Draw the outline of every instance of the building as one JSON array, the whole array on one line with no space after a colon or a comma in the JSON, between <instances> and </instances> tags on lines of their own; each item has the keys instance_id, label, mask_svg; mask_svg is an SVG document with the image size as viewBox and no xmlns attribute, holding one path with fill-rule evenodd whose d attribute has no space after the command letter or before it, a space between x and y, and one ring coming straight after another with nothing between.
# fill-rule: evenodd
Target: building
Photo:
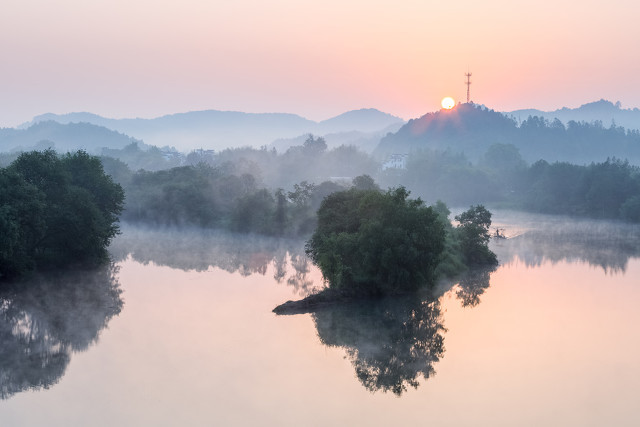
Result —
<instances>
[{"instance_id":1,"label":"building","mask_svg":"<svg viewBox=\"0 0 640 427\"><path fill-rule=\"evenodd\" d=\"M382 170L391 169L406 169L408 157L408 154L391 154L386 162L384 162L382 166Z\"/></svg>"}]
</instances>

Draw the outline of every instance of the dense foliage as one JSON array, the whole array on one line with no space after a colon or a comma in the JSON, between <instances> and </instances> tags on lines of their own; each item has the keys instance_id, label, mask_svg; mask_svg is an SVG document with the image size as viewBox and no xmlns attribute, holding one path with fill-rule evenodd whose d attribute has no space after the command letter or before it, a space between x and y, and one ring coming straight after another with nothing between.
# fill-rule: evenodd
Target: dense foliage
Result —
<instances>
[{"instance_id":1,"label":"dense foliage","mask_svg":"<svg viewBox=\"0 0 640 427\"><path fill-rule=\"evenodd\" d=\"M425 286L432 286L438 276L456 277L469 267L483 267L497 264L496 256L488 248L491 213L481 205L475 206L455 217L459 224L455 228L448 219L449 211L442 201L428 208L420 199L409 199L409 193L404 187L382 191L375 189L352 189L331 194L323 201L318 213L318 226L306 246L307 255L320 268L331 292L346 296L368 296L398 294L414 291Z\"/></svg>"},{"instance_id":2,"label":"dense foliage","mask_svg":"<svg viewBox=\"0 0 640 427\"><path fill-rule=\"evenodd\" d=\"M226 164L216 167L203 163L152 172L142 170L132 174L121 161L103 157L103 161L114 177L118 177L127 192L127 203L122 219L132 222L164 226L193 226L267 235L282 236L292 236L310 234L315 227L316 217L315 213L324 197L333 192L346 188L328 180L317 185L304 181L294 184L290 192L283 189L270 190L261 185L255 176L232 164ZM361 185L375 185L370 177L357 177Z\"/></svg>"},{"instance_id":3,"label":"dense foliage","mask_svg":"<svg viewBox=\"0 0 640 427\"><path fill-rule=\"evenodd\" d=\"M124 194L122 188L104 173L100 160L81 151L59 157L52 149L41 152L36 151L22 154L8 167L0 169L0 278L16 276L34 269L60 268L72 265L97 265L107 258L106 248L118 231L117 220L123 206Z\"/></svg>"},{"instance_id":4,"label":"dense foliage","mask_svg":"<svg viewBox=\"0 0 640 427\"><path fill-rule=\"evenodd\" d=\"M158 170L180 165L194 167L205 164L225 175L241 176L252 175L258 189L266 189L280 207L275 189L289 189L304 182L308 185L366 174L372 176L385 188L403 186L426 200L442 200L450 205L491 204L537 212L568 214L640 222L640 175L638 168L625 161L606 157L615 154L630 156L636 151L640 152L640 138L635 131L625 131L618 127L604 128L601 123L549 122L537 117L528 118L519 124L501 114L472 106L459 107L456 112L440 112L425 116L394 136L398 138L412 129L419 131L415 136L415 147L392 146L395 153L406 151L408 155L406 168L381 168L381 163L350 145L328 150L323 138L310 136L301 144L278 154L275 149L234 148L215 153L210 150L196 150L185 156L175 152L165 152L153 147L143 149L133 144L121 150L105 150L104 153L122 160L104 157L105 169L127 189L134 175L132 169ZM256 231L268 234L281 234L284 226L256 220L265 216L257 214L248 220L256 225L247 226L243 221L235 221L237 231ZM262 212L269 212L273 205L269 197L249 194L255 203L262 199ZM559 158L590 161L598 157L603 161L583 165L549 161ZM322 198L318 196L309 212L310 218ZM313 229L313 219L297 228ZM284 227L285 235L297 227L289 225ZM439 138L423 139L432 133ZM529 167L525 160L536 161Z\"/></svg>"},{"instance_id":5,"label":"dense foliage","mask_svg":"<svg viewBox=\"0 0 640 427\"><path fill-rule=\"evenodd\" d=\"M353 189L330 195L324 200L318 212L318 226L307 245L307 254L321 270L330 287L359 295L396 294L418 289L425 284L433 282L435 271L444 248L445 234L444 227L437 214L431 207L426 207L421 200L408 199L409 194L403 187L385 192Z\"/></svg>"},{"instance_id":6,"label":"dense foliage","mask_svg":"<svg viewBox=\"0 0 640 427\"><path fill-rule=\"evenodd\" d=\"M280 153L274 148L269 149L265 146L260 148L242 147L230 148L215 152L211 150L194 150L185 155L165 146L162 150L153 146L148 146L135 142L121 149L102 149L103 158L119 159L133 171L141 170L156 171L182 166L195 166L202 163L224 170L232 170L236 175L251 174L268 188L289 188L294 184L303 181L319 183L333 177L353 177L364 174L372 175L379 169L379 163L370 156L354 146L339 146L329 150L323 138L309 135L301 145L295 145Z\"/></svg>"},{"instance_id":7,"label":"dense foliage","mask_svg":"<svg viewBox=\"0 0 640 427\"><path fill-rule=\"evenodd\" d=\"M603 162L580 165L561 162L551 163L541 160L529 166L522 160L516 147L509 144L493 144L478 164L471 164L464 155L434 151L418 151L410 154L406 169L386 171L380 176L384 186L400 183L426 199L436 200L440 199L454 205L481 203L499 204L511 208L541 213L574 215L594 218L619 219L640 223L640 168L620 159L610 158Z\"/></svg>"},{"instance_id":8,"label":"dense foliage","mask_svg":"<svg viewBox=\"0 0 640 427\"><path fill-rule=\"evenodd\" d=\"M538 212L587 216L597 218L622 219L636 222L640 222L640 209L634 201L640 199L640 168L631 165L627 162L609 158L606 162L584 166L578 166L566 163L558 163L550 164L544 161L538 161L522 174L519 184L522 189L521 196L513 198L525 209Z\"/></svg>"}]
</instances>

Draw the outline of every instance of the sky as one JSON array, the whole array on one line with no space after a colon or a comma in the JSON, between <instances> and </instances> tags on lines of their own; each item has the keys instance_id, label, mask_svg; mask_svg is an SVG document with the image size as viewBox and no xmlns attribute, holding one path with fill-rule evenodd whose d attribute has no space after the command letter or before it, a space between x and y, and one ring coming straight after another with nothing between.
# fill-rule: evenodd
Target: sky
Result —
<instances>
[{"instance_id":1,"label":"sky","mask_svg":"<svg viewBox=\"0 0 640 427\"><path fill-rule=\"evenodd\" d=\"M636 52L640 39L640 2L628 0L549 0L531 1L501 0L394 0L313 0L226 1L204 0L3 0L0 16L0 127L15 126L39 114L87 111L109 117L154 117L171 113L209 109L255 112L290 112L318 121L353 109L376 108L409 120L440 108L440 100L448 95L459 101L466 100L465 72L472 72L471 99L501 112L530 107L550 111L564 106L573 107L602 98L622 103L623 108L640 107L640 55Z\"/></svg>"}]
</instances>

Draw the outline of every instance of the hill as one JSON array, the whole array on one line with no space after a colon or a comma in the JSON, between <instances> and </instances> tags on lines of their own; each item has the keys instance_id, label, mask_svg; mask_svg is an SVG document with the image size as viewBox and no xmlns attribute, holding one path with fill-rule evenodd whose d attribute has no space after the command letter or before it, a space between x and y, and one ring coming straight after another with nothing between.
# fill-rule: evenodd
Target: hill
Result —
<instances>
[{"instance_id":1,"label":"hill","mask_svg":"<svg viewBox=\"0 0 640 427\"><path fill-rule=\"evenodd\" d=\"M391 126L400 124L405 122L400 118L380 111L376 109L369 108L369 109L352 110L329 119L319 122L317 132L318 134L339 133L353 131L368 133L381 131Z\"/></svg>"},{"instance_id":2,"label":"hill","mask_svg":"<svg viewBox=\"0 0 640 427\"><path fill-rule=\"evenodd\" d=\"M523 109L504 113L515 119L519 122L526 119L530 116L539 116L551 121L557 118L566 125L570 121L583 122L593 122L600 121L605 127L609 127L613 122L617 126L621 126L627 129L640 129L640 111L638 108L628 109L622 109L620 102L613 103L607 100L602 99L598 101L589 103L573 109L565 107L554 111L547 112L535 109Z\"/></svg>"},{"instance_id":3,"label":"hill","mask_svg":"<svg viewBox=\"0 0 640 427\"><path fill-rule=\"evenodd\" d=\"M62 115L46 114L35 117L33 121L20 126L24 128L43 121L55 121L61 123L75 123L84 122L106 127L142 140L147 144L159 146L174 146L181 150L188 150L198 148L214 149L219 150L230 147L250 146L257 147L268 145L278 138L294 138L304 134L326 135L330 133L355 132L373 132L382 130L391 125L405 123L402 119L374 109L362 109L348 112L321 122L315 122L294 114L280 113L248 113L229 111L206 110L174 114L151 119L111 119L88 113L71 113Z\"/></svg>"},{"instance_id":4,"label":"hill","mask_svg":"<svg viewBox=\"0 0 640 427\"><path fill-rule=\"evenodd\" d=\"M504 144L511 144L518 148L524 160L532 162L542 159L549 161L564 161L581 164L604 161L609 157L625 158L636 164L640 164L640 132L636 130L628 131L618 126L604 127L601 122L590 123L570 121L566 126L558 120L550 121L540 117L530 117L520 123L504 114L473 104L461 104L451 110L441 110L410 121L394 134L390 134L382 138L374 153L382 158L395 153L407 153L418 150L449 150L455 153L463 152L472 162L483 158L489 147L497 143Z\"/></svg>"},{"instance_id":5,"label":"hill","mask_svg":"<svg viewBox=\"0 0 640 427\"><path fill-rule=\"evenodd\" d=\"M99 153L102 147L121 149L135 141L135 139L121 133L97 125L86 123L70 123L64 124L53 121L43 121L34 124L27 128L23 129L4 128L0 130L0 152L36 149L53 148L61 152L83 149L92 153Z\"/></svg>"}]
</instances>

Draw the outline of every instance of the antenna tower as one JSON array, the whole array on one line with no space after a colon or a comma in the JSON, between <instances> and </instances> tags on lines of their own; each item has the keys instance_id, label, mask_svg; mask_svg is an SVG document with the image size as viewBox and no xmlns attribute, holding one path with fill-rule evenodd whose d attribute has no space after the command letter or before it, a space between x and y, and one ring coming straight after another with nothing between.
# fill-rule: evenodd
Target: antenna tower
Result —
<instances>
[{"instance_id":1,"label":"antenna tower","mask_svg":"<svg viewBox=\"0 0 640 427\"><path fill-rule=\"evenodd\" d=\"M466 75L467 80L465 83L467 86L467 103L470 103L470 87L471 83L470 78L472 75L472 74L468 72L464 74Z\"/></svg>"}]
</instances>

